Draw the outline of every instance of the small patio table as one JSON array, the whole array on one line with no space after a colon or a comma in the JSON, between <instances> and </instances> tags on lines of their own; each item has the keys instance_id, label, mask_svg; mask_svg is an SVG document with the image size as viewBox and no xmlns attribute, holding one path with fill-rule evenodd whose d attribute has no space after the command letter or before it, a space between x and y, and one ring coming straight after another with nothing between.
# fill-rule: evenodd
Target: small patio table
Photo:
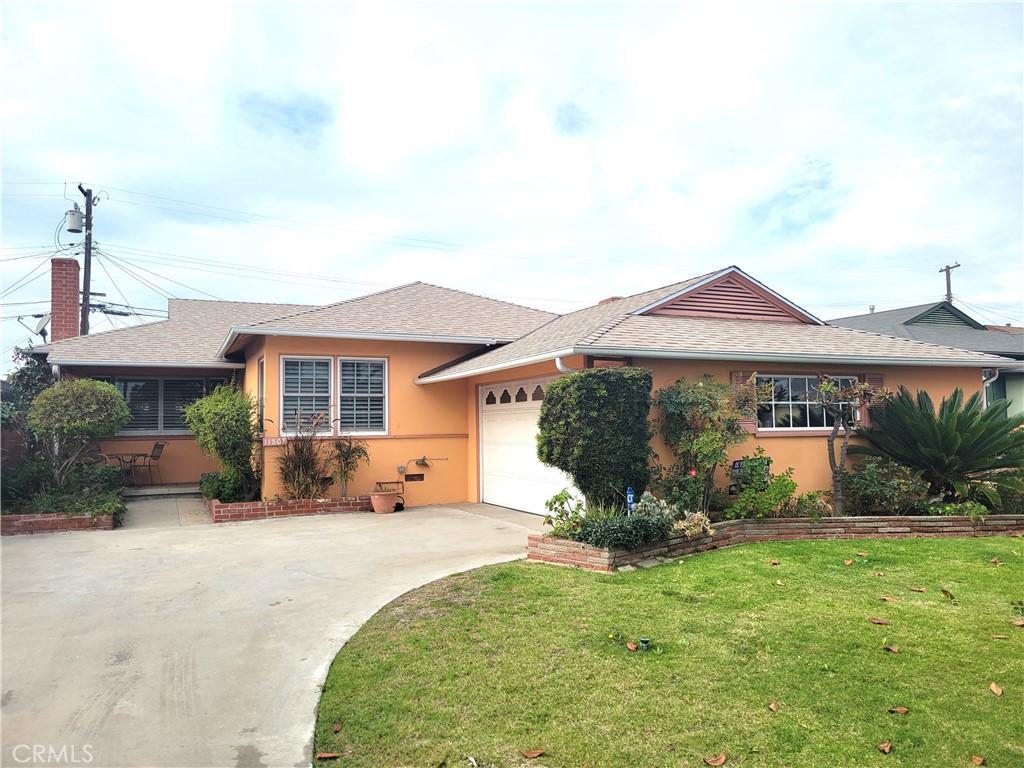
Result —
<instances>
[{"instance_id":1,"label":"small patio table","mask_svg":"<svg viewBox=\"0 0 1024 768\"><path fill-rule=\"evenodd\" d=\"M147 452L127 452L125 453L113 453L107 454L109 457L114 458L119 462L123 474L129 485L137 485L135 471L140 461L151 454Z\"/></svg>"}]
</instances>

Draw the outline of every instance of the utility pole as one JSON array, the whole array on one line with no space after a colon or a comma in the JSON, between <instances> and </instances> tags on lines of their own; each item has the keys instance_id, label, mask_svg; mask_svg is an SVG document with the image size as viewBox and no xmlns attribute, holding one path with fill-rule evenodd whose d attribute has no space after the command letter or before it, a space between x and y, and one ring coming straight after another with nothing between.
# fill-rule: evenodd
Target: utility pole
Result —
<instances>
[{"instance_id":1,"label":"utility pole","mask_svg":"<svg viewBox=\"0 0 1024 768\"><path fill-rule=\"evenodd\" d=\"M952 303L951 278L950 274L952 270L961 266L958 262L953 265L948 265L938 271L941 272L945 272L946 278L946 294L945 299L947 303Z\"/></svg>"},{"instance_id":2,"label":"utility pole","mask_svg":"<svg viewBox=\"0 0 1024 768\"><path fill-rule=\"evenodd\" d=\"M92 190L83 188L83 184L79 184L78 189L85 198L85 229L82 300L81 307L80 335L87 335L89 331L89 319L90 307L92 240L92 219L93 197Z\"/></svg>"}]
</instances>

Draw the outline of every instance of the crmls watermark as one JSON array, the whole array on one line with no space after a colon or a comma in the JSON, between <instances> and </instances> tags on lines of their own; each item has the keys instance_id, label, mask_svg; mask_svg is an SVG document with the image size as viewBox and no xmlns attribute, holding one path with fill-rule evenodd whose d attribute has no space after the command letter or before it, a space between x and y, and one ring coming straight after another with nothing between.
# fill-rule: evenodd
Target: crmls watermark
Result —
<instances>
[{"instance_id":1,"label":"crmls watermark","mask_svg":"<svg viewBox=\"0 0 1024 768\"><path fill-rule=\"evenodd\" d=\"M12 758L19 764L31 765L50 764L75 765L85 765L93 762L93 747L89 745L67 745L17 744L12 751Z\"/></svg>"}]
</instances>

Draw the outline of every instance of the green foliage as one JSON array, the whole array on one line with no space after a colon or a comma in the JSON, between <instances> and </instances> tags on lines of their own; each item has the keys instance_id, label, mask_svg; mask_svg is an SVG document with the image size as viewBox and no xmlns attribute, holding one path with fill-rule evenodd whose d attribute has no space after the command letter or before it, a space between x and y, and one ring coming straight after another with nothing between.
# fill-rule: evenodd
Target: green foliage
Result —
<instances>
[{"instance_id":1,"label":"green foliage","mask_svg":"<svg viewBox=\"0 0 1024 768\"><path fill-rule=\"evenodd\" d=\"M258 443L257 403L233 382L218 388L210 395L196 401L185 408L185 421L194 434L199 447L217 460L221 466L221 473L226 475L225 482L242 487L243 500L248 501L259 497L260 493L256 447Z\"/></svg>"},{"instance_id":2,"label":"green foliage","mask_svg":"<svg viewBox=\"0 0 1024 768\"><path fill-rule=\"evenodd\" d=\"M72 469L68 476L66 485L69 489L86 492L95 491L99 492L108 491L115 491L120 492L124 487L124 474L119 466L79 465Z\"/></svg>"},{"instance_id":3,"label":"green foliage","mask_svg":"<svg viewBox=\"0 0 1024 768\"><path fill-rule=\"evenodd\" d=\"M325 421L325 417L321 415L310 419L299 419L298 429L295 435L289 438L277 458L281 477L282 485L286 498L297 499L316 499L324 497L332 482L331 474L334 457L325 444L317 435Z\"/></svg>"},{"instance_id":4,"label":"green foliage","mask_svg":"<svg viewBox=\"0 0 1024 768\"><path fill-rule=\"evenodd\" d=\"M341 497L348 497L348 484L354 476L360 464L368 464L369 460L368 446L366 441L354 438L350 435L345 435L334 441L334 459L335 466L334 479L341 484Z\"/></svg>"},{"instance_id":5,"label":"green foliage","mask_svg":"<svg viewBox=\"0 0 1024 768\"><path fill-rule=\"evenodd\" d=\"M545 507L549 513L545 518L545 524L552 526L552 535L561 538L574 539L578 532L584 516L584 503L571 495L567 488L545 501Z\"/></svg>"},{"instance_id":6,"label":"green foliage","mask_svg":"<svg viewBox=\"0 0 1024 768\"><path fill-rule=\"evenodd\" d=\"M673 519L671 515L659 510L652 510L645 513L633 513L611 517L597 518L584 517L581 527L575 538L579 541L599 547L634 550L646 545L667 539L672 530Z\"/></svg>"},{"instance_id":7,"label":"green foliage","mask_svg":"<svg viewBox=\"0 0 1024 768\"><path fill-rule=\"evenodd\" d=\"M998 400L984 409L980 392L965 400L963 389L956 389L950 397L943 399L937 413L928 392L918 390L916 398L902 386L898 394L874 416L877 427L861 431L868 445L851 447L850 452L889 457L908 467L928 484L928 494L952 502L980 498L993 508L1001 503L1000 492L1024 490L1024 414L1007 417L1008 401Z\"/></svg>"},{"instance_id":8,"label":"green foliage","mask_svg":"<svg viewBox=\"0 0 1024 768\"><path fill-rule=\"evenodd\" d=\"M831 513L831 509L824 499L827 492L822 490L814 490L801 493L783 507L784 516L795 517L808 517L816 520L823 516Z\"/></svg>"},{"instance_id":9,"label":"green foliage","mask_svg":"<svg viewBox=\"0 0 1024 768\"><path fill-rule=\"evenodd\" d=\"M13 403L16 416L20 421L23 428L32 401L43 391L56 383L51 366L43 360L32 355L32 350L15 347L12 357L14 362L21 365L6 378L11 386L14 398Z\"/></svg>"},{"instance_id":10,"label":"green foliage","mask_svg":"<svg viewBox=\"0 0 1024 768\"><path fill-rule=\"evenodd\" d=\"M5 504L27 500L36 494L55 486L53 464L50 459L43 457L38 457L29 460L17 467L10 467L5 466L0 474L0 498Z\"/></svg>"},{"instance_id":11,"label":"green foliage","mask_svg":"<svg viewBox=\"0 0 1024 768\"><path fill-rule=\"evenodd\" d=\"M739 491L732 503L725 511L725 515L730 519L776 517L787 511L790 507L797 485L792 479L793 468L787 468L780 476L770 472L770 459L766 456L762 447L758 446L754 456L743 456L742 469L733 475L733 480Z\"/></svg>"},{"instance_id":12,"label":"green foliage","mask_svg":"<svg viewBox=\"0 0 1024 768\"><path fill-rule=\"evenodd\" d=\"M699 380L691 383L681 377L675 384L659 389L655 394L653 402L661 410L657 428L677 460L672 467L660 473L658 488L671 502L685 509L706 511L710 508L716 468L726 460L730 448L745 441L749 435L741 426L742 421L756 417L758 393L755 387L734 387L717 381L708 373Z\"/></svg>"},{"instance_id":13,"label":"green foliage","mask_svg":"<svg viewBox=\"0 0 1024 768\"><path fill-rule=\"evenodd\" d=\"M58 382L40 393L33 400L28 413L28 426L37 436L53 462L55 481L61 488L74 466L82 461L88 451L89 445L97 439L115 434L131 420L130 412L120 392L112 384L88 379L69 378Z\"/></svg>"},{"instance_id":14,"label":"green foliage","mask_svg":"<svg viewBox=\"0 0 1024 768\"><path fill-rule=\"evenodd\" d=\"M926 509L932 514L946 516L965 516L969 518L972 523L979 522L983 522L989 511L987 507L979 502L969 500L957 503L946 503L931 505Z\"/></svg>"},{"instance_id":15,"label":"green foliage","mask_svg":"<svg viewBox=\"0 0 1024 768\"><path fill-rule=\"evenodd\" d=\"M928 490L927 484L916 478L908 468L888 458L870 456L857 463L851 472L844 473L842 480L844 497L849 504L848 514L909 514L919 507L919 501Z\"/></svg>"},{"instance_id":16,"label":"green foliage","mask_svg":"<svg viewBox=\"0 0 1024 768\"><path fill-rule=\"evenodd\" d=\"M240 480L237 475L221 472L216 473L201 473L200 478L200 491L204 498L212 500L218 500L223 503L232 503L244 501L244 492Z\"/></svg>"},{"instance_id":17,"label":"green foliage","mask_svg":"<svg viewBox=\"0 0 1024 768\"><path fill-rule=\"evenodd\" d=\"M650 408L651 372L645 369L625 367L587 369L570 374L552 383L546 391L539 420L538 459L567 473L591 505L620 503L628 486L640 493L648 486L651 476L649 464L651 431L648 419Z\"/></svg>"}]
</instances>

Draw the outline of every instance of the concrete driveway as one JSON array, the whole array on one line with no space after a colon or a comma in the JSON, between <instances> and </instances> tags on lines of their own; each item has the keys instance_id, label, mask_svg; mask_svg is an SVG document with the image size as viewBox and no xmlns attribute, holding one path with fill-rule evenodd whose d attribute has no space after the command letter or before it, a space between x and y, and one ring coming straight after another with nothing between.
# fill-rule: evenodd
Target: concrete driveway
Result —
<instances>
[{"instance_id":1,"label":"concrete driveway","mask_svg":"<svg viewBox=\"0 0 1024 768\"><path fill-rule=\"evenodd\" d=\"M525 556L526 533L540 528L540 518L481 505L417 508L390 515L356 514L239 523L6 537L2 541L2 766L56 764L102 766L306 766L310 763L315 709L328 666L340 647L372 613L405 591L454 572Z\"/></svg>"}]
</instances>

